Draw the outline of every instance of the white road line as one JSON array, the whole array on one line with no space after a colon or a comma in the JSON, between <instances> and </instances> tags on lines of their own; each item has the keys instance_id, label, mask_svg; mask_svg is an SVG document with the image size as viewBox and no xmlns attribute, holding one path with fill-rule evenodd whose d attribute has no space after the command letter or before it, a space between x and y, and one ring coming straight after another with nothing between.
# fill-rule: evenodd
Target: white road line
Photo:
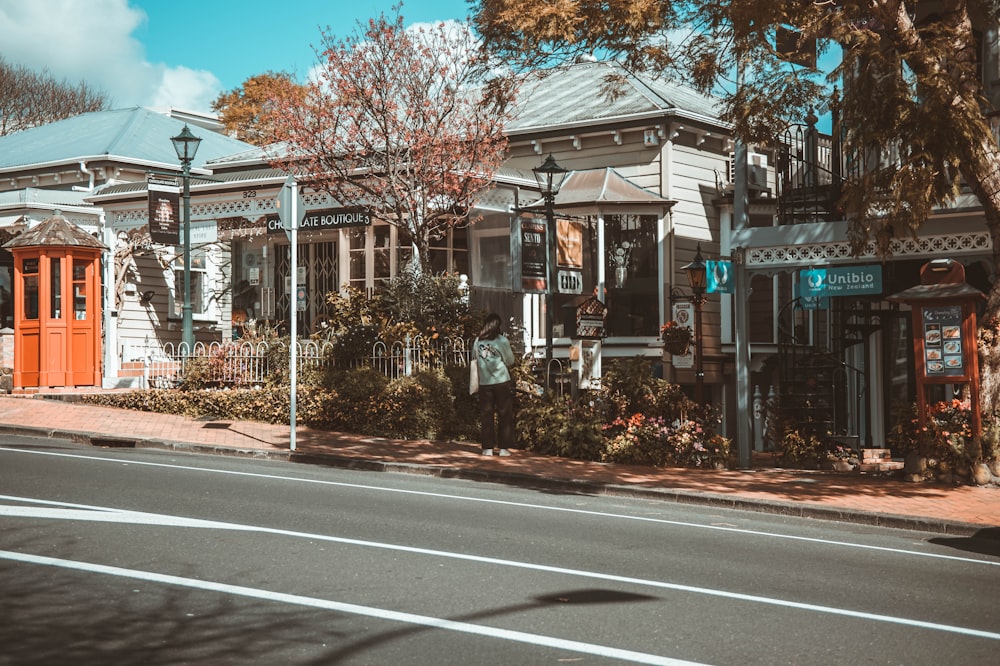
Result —
<instances>
[{"instance_id":1,"label":"white road line","mask_svg":"<svg viewBox=\"0 0 1000 666\"><path fill-rule=\"evenodd\" d=\"M382 487L369 485L247 472L143 461L123 460L105 457L0 447L0 452L26 453L37 455L72 458L100 462L108 462L120 465L133 465L185 470L198 472L340 487L389 493L403 494L507 506L522 508L643 522L795 541L865 550L991 566L1000 566L1000 561L994 561L864 544L715 525L709 525L666 519L543 505L439 493Z\"/></svg>"},{"instance_id":2,"label":"white road line","mask_svg":"<svg viewBox=\"0 0 1000 666\"><path fill-rule=\"evenodd\" d=\"M131 522L135 524L170 525L245 531L336 543L359 547L380 549L434 557L439 557L590 579L710 596L767 605L902 625L996 640L1000 640L1000 633L846 609L666 582L524 562L402 545L272 528L202 520L132 511L120 511L118 517L110 522ZM108 511L116 511L105 507L93 507L93 512L85 505L75 505L64 513L52 508L8 507L0 505L0 516L82 520L109 521ZM17 498L0 495L0 499L11 499L31 502L30 498Z\"/></svg>"},{"instance_id":3,"label":"white road line","mask_svg":"<svg viewBox=\"0 0 1000 666\"><path fill-rule=\"evenodd\" d=\"M631 662L664 666L699 666L697 662L686 661L623 649L529 633L485 626L310 597L269 591L253 588L123 568L6 551L0 551L0 558L24 563L62 568L203 590L287 604L309 607L475 635Z\"/></svg>"}]
</instances>

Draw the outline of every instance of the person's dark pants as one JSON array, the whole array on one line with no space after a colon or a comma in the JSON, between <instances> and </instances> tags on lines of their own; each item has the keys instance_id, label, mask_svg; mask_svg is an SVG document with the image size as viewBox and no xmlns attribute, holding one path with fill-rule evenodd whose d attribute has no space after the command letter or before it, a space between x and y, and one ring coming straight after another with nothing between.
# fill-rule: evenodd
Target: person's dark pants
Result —
<instances>
[{"instance_id":1,"label":"person's dark pants","mask_svg":"<svg viewBox=\"0 0 1000 666\"><path fill-rule=\"evenodd\" d=\"M481 385L479 392L482 432L482 446L484 450L491 450L495 448L506 449L512 448L514 443L514 426L512 381L499 384L489 385Z\"/></svg>"}]
</instances>

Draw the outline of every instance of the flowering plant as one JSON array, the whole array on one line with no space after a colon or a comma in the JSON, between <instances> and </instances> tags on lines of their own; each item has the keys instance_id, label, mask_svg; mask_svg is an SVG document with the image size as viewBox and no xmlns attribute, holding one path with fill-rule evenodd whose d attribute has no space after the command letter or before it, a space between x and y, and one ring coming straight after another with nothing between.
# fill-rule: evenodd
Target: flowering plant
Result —
<instances>
[{"instance_id":1,"label":"flowering plant","mask_svg":"<svg viewBox=\"0 0 1000 666\"><path fill-rule=\"evenodd\" d=\"M692 338L692 332L690 327L680 325L678 322L672 320L665 323L660 330L660 336L664 344L664 348L671 354L680 355L686 354Z\"/></svg>"},{"instance_id":2,"label":"flowering plant","mask_svg":"<svg viewBox=\"0 0 1000 666\"><path fill-rule=\"evenodd\" d=\"M923 427L921 426L916 405L912 405L906 412L897 412L897 422L887 435L887 439L894 452L901 454L915 453L925 457L941 459L967 460L972 457L966 445L972 441L971 414L971 405L969 400L952 399L928 405Z\"/></svg>"},{"instance_id":3,"label":"flowering plant","mask_svg":"<svg viewBox=\"0 0 1000 666\"><path fill-rule=\"evenodd\" d=\"M615 268L625 268L629 265L631 250L631 243L627 241L623 241L619 246L615 248L611 256L611 262Z\"/></svg>"},{"instance_id":4,"label":"flowering plant","mask_svg":"<svg viewBox=\"0 0 1000 666\"><path fill-rule=\"evenodd\" d=\"M636 413L628 417L620 417L601 427L606 443L601 456L602 461L609 462L663 466L680 466L702 468L727 467L731 461L730 440L707 430L701 422L694 420L679 420L669 423L662 417Z\"/></svg>"}]
</instances>

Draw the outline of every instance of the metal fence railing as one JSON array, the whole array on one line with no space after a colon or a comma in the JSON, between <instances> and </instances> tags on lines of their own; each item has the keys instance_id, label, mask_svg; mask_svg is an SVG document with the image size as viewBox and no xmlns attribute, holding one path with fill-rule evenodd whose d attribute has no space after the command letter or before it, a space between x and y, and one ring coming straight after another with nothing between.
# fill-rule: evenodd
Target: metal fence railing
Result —
<instances>
[{"instance_id":1,"label":"metal fence railing","mask_svg":"<svg viewBox=\"0 0 1000 666\"><path fill-rule=\"evenodd\" d=\"M184 345L150 343L122 345L119 375L123 377L139 377L143 388L170 388L178 385L193 372L198 372L201 380L210 384L229 386L251 386L262 382L274 371L270 366L271 358L288 358L289 350L286 342L237 342L224 344L219 342L206 344L199 342L190 350ZM443 338L431 339L418 336L395 342L378 341L373 346L369 356L348 361L351 366L370 365L391 379L411 375L418 371L451 366L468 367L469 351L464 338ZM297 343L298 370L324 366L332 361L333 343L324 341L304 340Z\"/></svg>"}]
</instances>

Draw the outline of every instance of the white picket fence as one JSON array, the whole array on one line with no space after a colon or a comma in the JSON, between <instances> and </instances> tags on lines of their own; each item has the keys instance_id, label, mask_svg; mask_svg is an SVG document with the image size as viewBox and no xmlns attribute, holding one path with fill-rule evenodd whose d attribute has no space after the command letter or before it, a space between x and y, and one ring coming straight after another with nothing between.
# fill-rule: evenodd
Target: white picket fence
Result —
<instances>
[{"instance_id":1,"label":"white picket fence","mask_svg":"<svg viewBox=\"0 0 1000 666\"><path fill-rule=\"evenodd\" d=\"M250 386L262 383L272 371L269 364L272 342L236 342L225 344L216 341L209 344L198 343L189 351L186 345L148 343L122 345L120 377L139 377L142 388L171 388L180 384L194 361L198 361L198 368L206 373L203 380L221 386ZM369 365L391 379L411 375L420 370L456 365L464 367L468 365L468 348L463 338L443 338L431 339L418 336L395 342L375 342L368 357L350 360L349 366ZM331 358L332 342L301 340L296 343L299 372L306 368L326 365ZM288 359L290 351L285 342L279 342L278 354Z\"/></svg>"}]
</instances>

